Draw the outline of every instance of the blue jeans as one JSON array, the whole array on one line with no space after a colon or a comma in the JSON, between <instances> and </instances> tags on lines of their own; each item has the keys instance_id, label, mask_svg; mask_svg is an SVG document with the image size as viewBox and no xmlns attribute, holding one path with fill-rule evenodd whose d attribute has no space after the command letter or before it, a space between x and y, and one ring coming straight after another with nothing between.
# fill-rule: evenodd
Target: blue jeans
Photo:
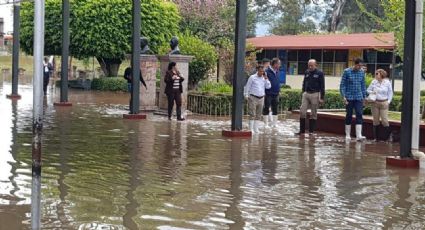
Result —
<instances>
[{"instance_id":1,"label":"blue jeans","mask_svg":"<svg viewBox=\"0 0 425 230\"><path fill-rule=\"evenodd\" d=\"M347 125L351 125L352 121L353 109L355 110L356 116L356 124L358 124L358 125L363 123L363 101L361 100L348 100L348 105L346 105L346 115L345 124Z\"/></svg>"},{"instance_id":2,"label":"blue jeans","mask_svg":"<svg viewBox=\"0 0 425 230\"><path fill-rule=\"evenodd\" d=\"M128 85L128 92L131 93L132 91L132 83L128 83L127 87Z\"/></svg>"}]
</instances>

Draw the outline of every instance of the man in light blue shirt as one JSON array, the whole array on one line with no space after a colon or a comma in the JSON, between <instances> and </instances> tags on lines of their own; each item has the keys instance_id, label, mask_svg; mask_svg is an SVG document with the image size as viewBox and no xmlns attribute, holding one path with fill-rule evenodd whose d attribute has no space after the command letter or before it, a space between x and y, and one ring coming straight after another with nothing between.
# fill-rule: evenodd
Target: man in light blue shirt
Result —
<instances>
[{"instance_id":1,"label":"man in light blue shirt","mask_svg":"<svg viewBox=\"0 0 425 230\"><path fill-rule=\"evenodd\" d=\"M259 133L258 127L261 117L263 108L265 92L265 89L271 89L271 84L267 77L264 70L264 66L260 65L257 68L257 73L249 77L245 89L244 95L248 102L249 124L250 130L254 133Z\"/></svg>"}]
</instances>

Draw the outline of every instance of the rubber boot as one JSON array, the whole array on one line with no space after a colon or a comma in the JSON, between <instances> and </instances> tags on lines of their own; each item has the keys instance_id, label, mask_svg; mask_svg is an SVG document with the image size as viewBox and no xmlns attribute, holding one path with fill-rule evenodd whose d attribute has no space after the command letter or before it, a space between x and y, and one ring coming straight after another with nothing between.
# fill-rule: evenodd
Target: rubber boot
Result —
<instances>
[{"instance_id":1,"label":"rubber boot","mask_svg":"<svg viewBox=\"0 0 425 230\"><path fill-rule=\"evenodd\" d=\"M267 130L265 129L269 128L269 116L267 115L263 115L264 129Z\"/></svg>"},{"instance_id":2,"label":"rubber boot","mask_svg":"<svg viewBox=\"0 0 425 230\"><path fill-rule=\"evenodd\" d=\"M345 125L345 130L346 138L345 136L346 141L350 141L351 139L351 125Z\"/></svg>"},{"instance_id":3,"label":"rubber boot","mask_svg":"<svg viewBox=\"0 0 425 230\"><path fill-rule=\"evenodd\" d=\"M256 133L260 133L259 129L259 125L260 121L259 120L255 120L254 123L254 132Z\"/></svg>"},{"instance_id":4,"label":"rubber boot","mask_svg":"<svg viewBox=\"0 0 425 230\"><path fill-rule=\"evenodd\" d=\"M309 133L312 134L314 133L316 126L316 120L314 119L309 119Z\"/></svg>"},{"instance_id":5,"label":"rubber boot","mask_svg":"<svg viewBox=\"0 0 425 230\"><path fill-rule=\"evenodd\" d=\"M389 125L388 127L384 127L385 137L385 141L392 141L391 138L391 129Z\"/></svg>"},{"instance_id":6,"label":"rubber boot","mask_svg":"<svg viewBox=\"0 0 425 230\"><path fill-rule=\"evenodd\" d=\"M300 118L299 128L299 132L295 133L297 135L303 135L305 132L305 125L306 119L304 118Z\"/></svg>"},{"instance_id":7,"label":"rubber boot","mask_svg":"<svg viewBox=\"0 0 425 230\"><path fill-rule=\"evenodd\" d=\"M378 141L378 127L380 126L373 126L373 139L375 142Z\"/></svg>"},{"instance_id":8,"label":"rubber boot","mask_svg":"<svg viewBox=\"0 0 425 230\"><path fill-rule=\"evenodd\" d=\"M362 133L362 126L361 124L357 124L356 127L356 140L358 141L362 141L366 139L367 138L363 136Z\"/></svg>"},{"instance_id":9,"label":"rubber boot","mask_svg":"<svg viewBox=\"0 0 425 230\"><path fill-rule=\"evenodd\" d=\"M180 121L184 121L185 120L182 116L181 107L177 107L176 110L177 116L177 120Z\"/></svg>"},{"instance_id":10,"label":"rubber boot","mask_svg":"<svg viewBox=\"0 0 425 230\"><path fill-rule=\"evenodd\" d=\"M272 127L275 128L277 127L278 115L273 115L272 118Z\"/></svg>"},{"instance_id":11,"label":"rubber boot","mask_svg":"<svg viewBox=\"0 0 425 230\"><path fill-rule=\"evenodd\" d=\"M253 133L255 133L254 126L254 120L249 120L249 130Z\"/></svg>"}]
</instances>

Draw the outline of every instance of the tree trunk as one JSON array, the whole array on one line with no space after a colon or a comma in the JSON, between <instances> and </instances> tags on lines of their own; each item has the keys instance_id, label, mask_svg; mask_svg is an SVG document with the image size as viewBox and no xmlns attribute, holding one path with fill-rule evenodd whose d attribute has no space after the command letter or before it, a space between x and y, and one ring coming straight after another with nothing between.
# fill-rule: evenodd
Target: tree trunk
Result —
<instances>
[{"instance_id":1,"label":"tree trunk","mask_svg":"<svg viewBox=\"0 0 425 230\"><path fill-rule=\"evenodd\" d=\"M120 59L113 59L97 57L96 58L99 63L101 68L105 75L105 76L109 77L114 76L118 76L118 72L120 65L122 62L122 60Z\"/></svg>"},{"instance_id":2,"label":"tree trunk","mask_svg":"<svg viewBox=\"0 0 425 230\"><path fill-rule=\"evenodd\" d=\"M346 0L336 0L334 5L333 7L332 14L330 20L328 31L334 33L335 33L341 20L342 14L342 12L346 3Z\"/></svg>"}]
</instances>

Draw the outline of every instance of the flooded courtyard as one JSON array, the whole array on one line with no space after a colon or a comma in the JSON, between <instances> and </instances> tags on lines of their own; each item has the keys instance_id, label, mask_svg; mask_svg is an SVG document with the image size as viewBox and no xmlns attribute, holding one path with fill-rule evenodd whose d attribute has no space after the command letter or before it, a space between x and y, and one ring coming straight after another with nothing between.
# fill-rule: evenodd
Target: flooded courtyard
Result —
<instances>
[{"instance_id":1,"label":"flooded courtyard","mask_svg":"<svg viewBox=\"0 0 425 230\"><path fill-rule=\"evenodd\" d=\"M165 117L148 114L148 120L130 121L122 119L122 114L128 113L128 94L122 93L83 91L70 91L70 101L74 105L69 108L54 107L53 102L59 101L59 89L50 89L45 101L45 117L43 135L40 219L43 229L289 229L425 229L425 171L389 168L385 164L385 156L396 155L399 148L398 144L374 143L346 143L343 137L322 133L301 139L292 133L297 130L298 122L292 119L281 120L276 131L254 136L249 139L233 139L222 137L221 130L230 127L229 119L220 119L213 117L191 117L185 122L168 121ZM30 82L20 85L19 89L22 99L17 101L5 99L11 90L11 81L3 79L0 84L0 230L31 229L31 200L32 86Z\"/></svg>"}]
</instances>

